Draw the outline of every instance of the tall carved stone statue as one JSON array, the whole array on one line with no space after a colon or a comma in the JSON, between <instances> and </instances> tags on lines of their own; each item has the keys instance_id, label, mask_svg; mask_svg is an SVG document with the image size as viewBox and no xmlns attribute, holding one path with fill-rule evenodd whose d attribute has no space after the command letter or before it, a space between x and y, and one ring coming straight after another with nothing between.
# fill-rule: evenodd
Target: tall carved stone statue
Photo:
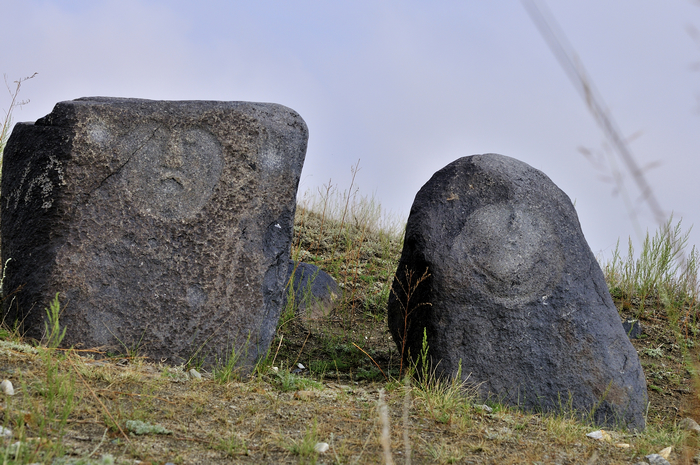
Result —
<instances>
[{"instance_id":1,"label":"tall carved stone statue","mask_svg":"<svg viewBox=\"0 0 700 465\"><path fill-rule=\"evenodd\" d=\"M57 292L62 305L60 324L67 329L64 345L130 350L175 364L193 360L212 364L236 354L241 365L249 366L266 353L274 333L284 297L298 183L305 155L308 131L300 115L282 105L238 102L166 101L108 98L84 98L58 103L50 114L34 123L17 123L5 151L2 184L2 261L9 261L3 289L5 321L17 321L30 337L42 338L46 307Z\"/></svg>"}]
</instances>

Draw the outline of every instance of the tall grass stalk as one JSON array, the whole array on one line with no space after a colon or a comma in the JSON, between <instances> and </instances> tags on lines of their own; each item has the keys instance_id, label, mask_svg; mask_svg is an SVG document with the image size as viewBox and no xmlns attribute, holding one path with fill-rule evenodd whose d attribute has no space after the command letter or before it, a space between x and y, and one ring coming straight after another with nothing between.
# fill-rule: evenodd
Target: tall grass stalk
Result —
<instances>
[{"instance_id":1,"label":"tall grass stalk","mask_svg":"<svg viewBox=\"0 0 700 465\"><path fill-rule=\"evenodd\" d=\"M404 367L404 361L408 359L409 355L407 346L407 342L409 329L409 316L418 308L424 306L431 306L432 304L428 302L424 302L414 303L414 297L419 286L430 277L427 268L420 277L414 275L414 271L406 267L404 274L392 283L391 291L394 295L398 304L400 305L403 318L403 327L400 336L401 353L400 366L400 377L403 373ZM425 329L424 327L424 350L427 343ZM426 357L423 361L427 361Z\"/></svg>"},{"instance_id":2,"label":"tall grass stalk","mask_svg":"<svg viewBox=\"0 0 700 465\"><path fill-rule=\"evenodd\" d=\"M379 392L378 409L382 427L380 440L382 447L384 459L384 463L387 465L393 465L394 463L391 451L391 444L390 425L388 408L384 399L384 389L380 389Z\"/></svg>"},{"instance_id":3,"label":"tall grass stalk","mask_svg":"<svg viewBox=\"0 0 700 465\"><path fill-rule=\"evenodd\" d=\"M13 89L8 82L6 74L4 75L4 79L6 87L10 95L10 104L8 109L3 112L5 113L0 133L0 170L2 166L2 156L7 140L9 137L12 124L12 117L14 110L23 106L29 103L29 100L18 100L19 93L22 85L24 82L35 77L37 74L36 72L30 76L18 79L12 83L15 84L14 89Z\"/></svg>"},{"instance_id":4,"label":"tall grass stalk","mask_svg":"<svg viewBox=\"0 0 700 465\"><path fill-rule=\"evenodd\" d=\"M684 251L687 247L690 230L683 232L681 220L674 225L672 216L653 236L646 234L639 256L635 256L635 251L630 238L626 257L622 256L618 245L613 253L612 260L604 266L606 280L612 295L621 299L625 309L634 309L636 317L641 318L649 316L647 310L651 306L652 315L659 306L688 313L697 305L698 289L698 267L700 263L697 249L693 246L687 256Z\"/></svg>"}]
</instances>

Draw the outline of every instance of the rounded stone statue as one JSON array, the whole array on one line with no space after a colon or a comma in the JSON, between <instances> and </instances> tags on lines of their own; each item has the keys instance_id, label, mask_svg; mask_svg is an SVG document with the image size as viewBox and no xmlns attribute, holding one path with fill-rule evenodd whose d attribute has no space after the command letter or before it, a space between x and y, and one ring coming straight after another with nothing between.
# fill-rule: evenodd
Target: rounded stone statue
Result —
<instances>
[{"instance_id":1,"label":"rounded stone statue","mask_svg":"<svg viewBox=\"0 0 700 465\"><path fill-rule=\"evenodd\" d=\"M518 160L493 153L460 158L439 171L418 191L407 224L404 247L389 301L389 329L406 363L418 362L425 333L430 367L440 376L456 376L461 368L461 377L476 388L482 397L531 409L550 411L573 411L602 425L643 429L647 395L644 375L636 352L625 333L600 268L583 235L571 200L543 173Z\"/></svg>"}]
</instances>

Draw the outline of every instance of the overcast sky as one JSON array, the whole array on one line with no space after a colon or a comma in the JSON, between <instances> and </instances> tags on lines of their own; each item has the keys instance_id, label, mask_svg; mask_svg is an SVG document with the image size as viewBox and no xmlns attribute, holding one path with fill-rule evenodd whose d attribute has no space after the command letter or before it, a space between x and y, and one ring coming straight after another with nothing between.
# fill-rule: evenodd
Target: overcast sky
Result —
<instances>
[{"instance_id":1,"label":"overcast sky","mask_svg":"<svg viewBox=\"0 0 700 465\"><path fill-rule=\"evenodd\" d=\"M609 179L610 165L595 163L580 153L583 147L604 161L609 144L519 0L395 1L269 1L26 0L4 3L2 10L0 70L10 81L39 72L35 78L23 84L21 97L32 102L15 112L15 121L32 121L50 112L56 102L87 96L110 96L176 100L209 100L275 102L295 109L308 123L310 138L300 190L315 189L329 182L348 189L353 164L361 160L356 180L362 194L374 195L384 208L406 218L416 193L434 172L461 156L493 152L515 157L543 171L575 201L581 224L593 252L609 256L617 241L636 234L623 199ZM697 228L690 240L700 246L700 156L700 45L687 30L700 27L700 3L689 0L549 0L548 6L581 60L621 129L640 165L661 163L645 172L663 209ZM656 230L653 219L628 175L624 177L642 229ZM7 110L10 96L0 92L0 108Z\"/></svg>"}]
</instances>

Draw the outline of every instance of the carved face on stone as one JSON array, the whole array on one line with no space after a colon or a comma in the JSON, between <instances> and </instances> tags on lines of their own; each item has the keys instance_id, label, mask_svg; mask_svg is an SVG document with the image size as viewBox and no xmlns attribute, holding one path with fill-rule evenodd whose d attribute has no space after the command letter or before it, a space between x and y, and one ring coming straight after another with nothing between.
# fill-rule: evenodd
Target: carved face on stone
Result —
<instances>
[{"instance_id":1,"label":"carved face on stone","mask_svg":"<svg viewBox=\"0 0 700 465\"><path fill-rule=\"evenodd\" d=\"M546 298L549 287L560 279L562 258L560 248L549 219L534 209L516 208L510 205L493 204L482 207L470 215L457 243L468 243L466 251L471 262L476 284L502 304L522 304L535 299ZM545 247L544 243L549 243L549 247Z\"/></svg>"},{"instance_id":2,"label":"carved face on stone","mask_svg":"<svg viewBox=\"0 0 700 465\"><path fill-rule=\"evenodd\" d=\"M189 218L197 214L212 196L214 189L220 178L223 167L222 149L219 142L210 132L197 128L166 131L160 128L139 129L127 137L125 147L130 153L123 175L125 194L129 196L140 211L165 219L174 220Z\"/></svg>"}]
</instances>

